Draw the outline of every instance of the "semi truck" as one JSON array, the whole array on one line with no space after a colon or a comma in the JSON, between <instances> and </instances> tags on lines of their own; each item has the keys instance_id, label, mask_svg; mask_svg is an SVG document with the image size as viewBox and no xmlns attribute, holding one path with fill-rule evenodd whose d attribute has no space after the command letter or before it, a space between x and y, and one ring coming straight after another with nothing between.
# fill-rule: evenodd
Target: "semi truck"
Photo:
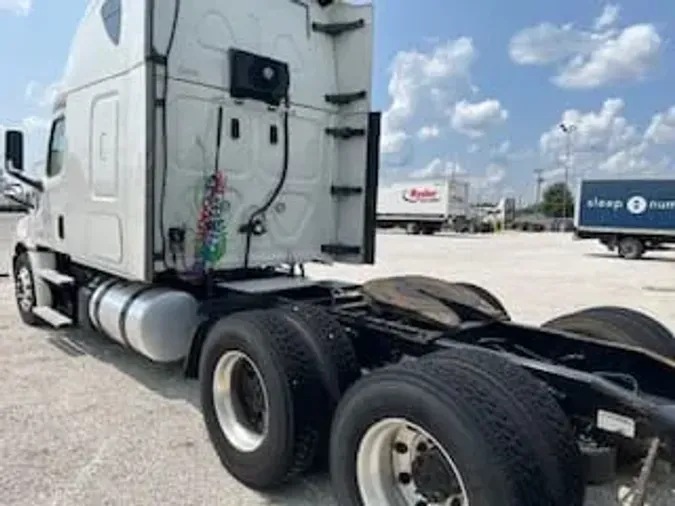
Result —
<instances>
[{"instance_id":1,"label":"semi truck","mask_svg":"<svg viewBox=\"0 0 675 506\"><path fill-rule=\"evenodd\" d=\"M377 203L377 225L382 228L404 228L408 234L417 234L431 235L451 226L454 219L467 218L469 214L469 184L448 178L444 179L401 181L379 189Z\"/></svg>"},{"instance_id":2,"label":"semi truck","mask_svg":"<svg viewBox=\"0 0 675 506\"><path fill-rule=\"evenodd\" d=\"M373 5L337 1L203 0L91 0L75 35L53 114L44 176L28 176L24 171L24 136L20 130L7 130L4 160L7 173L36 192L30 211L17 224L11 255L18 316L28 325L68 329L75 326L106 336L150 362L183 364L186 378L198 381L205 430L223 467L248 488L270 491L315 468L328 468L339 504L346 506L442 505L463 506L582 506L590 469L611 469L613 450L637 441L662 450L675 433L675 338L658 320L629 308L593 307L536 326L513 322L506 307L488 288L413 274L379 278L360 283L309 277L303 267L314 262L365 265L374 263L380 113L371 109Z\"/></svg>"},{"instance_id":3,"label":"semi truck","mask_svg":"<svg viewBox=\"0 0 675 506\"><path fill-rule=\"evenodd\" d=\"M665 245L675 243L675 179L591 179L581 181L577 195L575 210L575 238L580 239L597 239L611 251L616 251L621 258L633 260L642 258L645 253L651 250L663 249Z\"/></svg>"}]
</instances>

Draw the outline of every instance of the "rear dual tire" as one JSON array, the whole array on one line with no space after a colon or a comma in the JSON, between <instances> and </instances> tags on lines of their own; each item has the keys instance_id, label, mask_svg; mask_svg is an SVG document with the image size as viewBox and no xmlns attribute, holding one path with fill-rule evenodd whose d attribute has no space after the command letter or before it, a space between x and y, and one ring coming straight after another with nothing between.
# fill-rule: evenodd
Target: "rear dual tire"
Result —
<instances>
[{"instance_id":1,"label":"rear dual tire","mask_svg":"<svg viewBox=\"0 0 675 506\"><path fill-rule=\"evenodd\" d=\"M340 504L346 506L375 506L429 504L450 504L454 506L546 506L582 506L584 497L581 457L571 428L560 408L544 387L523 370L490 352L469 349L436 353L415 362L403 363L376 371L354 385L342 400L333 423L330 452L332 482ZM432 455L436 460L435 465L429 462Z\"/></svg>"},{"instance_id":2,"label":"rear dual tire","mask_svg":"<svg viewBox=\"0 0 675 506\"><path fill-rule=\"evenodd\" d=\"M597 306L557 317L543 324L542 327L565 332L601 341L639 348L675 361L675 337L667 328L654 318L642 312L627 308L612 306ZM617 450L611 454L616 456L615 462L622 466L636 462L645 456L648 446L646 441L635 440L607 434L599 441Z\"/></svg>"},{"instance_id":3,"label":"rear dual tire","mask_svg":"<svg viewBox=\"0 0 675 506\"><path fill-rule=\"evenodd\" d=\"M654 318L642 312L628 308L613 306L597 306L557 317L543 324L542 327L571 333L604 341L638 347L671 359L675 359L675 338L669 330Z\"/></svg>"},{"instance_id":4,"label":"rear dual tire","mask_svg":"<svg viewBox=\"0 0 675 506\"><path fill-rule=\"evenodd\" d=\"M443 503L453 506L582 506L584 490L580 474L581 465L574 436L562 411L545 387L523 370L494 353L472 349L439 352L422 359L379 369L360 380L350 339L328 313L309 306L295 305L279 309L248 311L223 318L209 331L200 363L202 409L209 436L224 467L239 481L256 490L274 489L309 469L324 446L329 447L331 476L340 504L347 506L390 506ZM244 375L257 381L257 416L245 418L256 403L233 394ZM386 462L397 451L397 469ZM394 437L403 439L407 448L396 447Z\"/></svg>"},{"instance_id":5,"label":"rear dual tire","mask_svg":"<svg viewBox=\"0 0 675 506\"><path fill-rule=\"evenodd\" d=\"M238 480L252 489L269 490L283 485L326 458L321 450L327 446L332 414L344 390L357 378L360 373L351 341L331 316L321 309L301 304L294 304L282 308L241 312L221 319L209 330L201 356L199 373L202 412L209 437L224 467Z\"/></svg>"}]
</instances>

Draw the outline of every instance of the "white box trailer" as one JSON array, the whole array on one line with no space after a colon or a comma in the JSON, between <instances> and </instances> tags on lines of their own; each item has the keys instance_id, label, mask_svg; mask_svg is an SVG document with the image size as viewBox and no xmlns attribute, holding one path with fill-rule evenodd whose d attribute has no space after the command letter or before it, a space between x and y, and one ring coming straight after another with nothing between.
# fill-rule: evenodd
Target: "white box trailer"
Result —
<instances>
[{"instance_id":1,"label":"white box trailer","mask_svg":"<svg viewBox=\"0 0 675 506\"><path fill-rule=\"evenodd\" d=\"M393 183L389 186L380 188L377 203L377 223L382 228L403 227L410 234L432 234L449 225L454 218L461 217L468 217L470 211L469 204L469 183L450 179L437 179L435 180L412 180Z\"/></svg>"}]
</instances>

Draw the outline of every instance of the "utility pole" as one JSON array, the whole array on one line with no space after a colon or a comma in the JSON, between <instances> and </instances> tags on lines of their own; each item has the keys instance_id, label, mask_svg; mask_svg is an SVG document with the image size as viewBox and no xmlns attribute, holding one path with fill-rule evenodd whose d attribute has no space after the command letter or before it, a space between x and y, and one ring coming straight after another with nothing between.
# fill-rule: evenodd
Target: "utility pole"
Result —
<instances>
[{"instance_id":1,"label":"utility pole","mask_svg":"<svg viewBox=\"0 0 675 506\"><path fill-rule=\"evenodd\" d=\"M539 205L541 201L541 194L542 186L545 180L543 176L544 169L535 169L534 172L536 176L536 181L535 204Z\"/></svg>"},{"instance_id":2,"label":"utility pole","mask_svg":"<svg viewBox=\"0 0 675 506\"><path fill-rule=\"evenodd\" d=\"M565 192L569 192L569 172L571 168L571 147L572 135L577 129L576 125L571 124L567 125L562 122L559 126L566 137L566 152L564 168L564 172ZM568 210L567 193L563 194L563 219L567 218Z\"/></svg>"}]
</instances>

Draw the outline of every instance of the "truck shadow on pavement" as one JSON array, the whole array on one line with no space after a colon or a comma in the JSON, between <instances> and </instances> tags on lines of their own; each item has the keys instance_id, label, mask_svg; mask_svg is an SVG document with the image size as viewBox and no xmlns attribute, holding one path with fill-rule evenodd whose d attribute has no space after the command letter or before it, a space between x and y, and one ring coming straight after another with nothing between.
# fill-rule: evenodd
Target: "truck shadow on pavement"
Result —
<instances>
[{"instance_id":1,"label":"truck shadow on pavement","mask_svg":"<svg viewBox=\"0 0 675 506\"><path fill-rule=\"evenodd\" d=\"M182 363L162 364L155 363L98 333L78 329L46 330L46 341L63 353L75 359L89 357L110 365L151 391L168 400L184 400L201 415L198 381L185 378ZM308 474L305 478L284 487L275 492L262 493L252 492L262 497L271 505L282 505L307 506L319 504L327 506L335 506L326 470L318 469ZM223 467L222 473L228 473ZM204 434L206 438L206 428Z\"/></svg>"},{"instance_id":2,"label":"truck shadow on pavement","mask_svg":"<svg viewBox=\"0 0 675 506\"><path fill-rule=\"evenodd\" d=\"M614 253L586 253L585 256L595 258L600 258L613 260L617 262L625 262L630 265L634 265L634 262L650 262L671 263L675 263L675 255L671 256L645 256L638 260L627 260L619 257Z\"/></svg>"}]
</instances>

